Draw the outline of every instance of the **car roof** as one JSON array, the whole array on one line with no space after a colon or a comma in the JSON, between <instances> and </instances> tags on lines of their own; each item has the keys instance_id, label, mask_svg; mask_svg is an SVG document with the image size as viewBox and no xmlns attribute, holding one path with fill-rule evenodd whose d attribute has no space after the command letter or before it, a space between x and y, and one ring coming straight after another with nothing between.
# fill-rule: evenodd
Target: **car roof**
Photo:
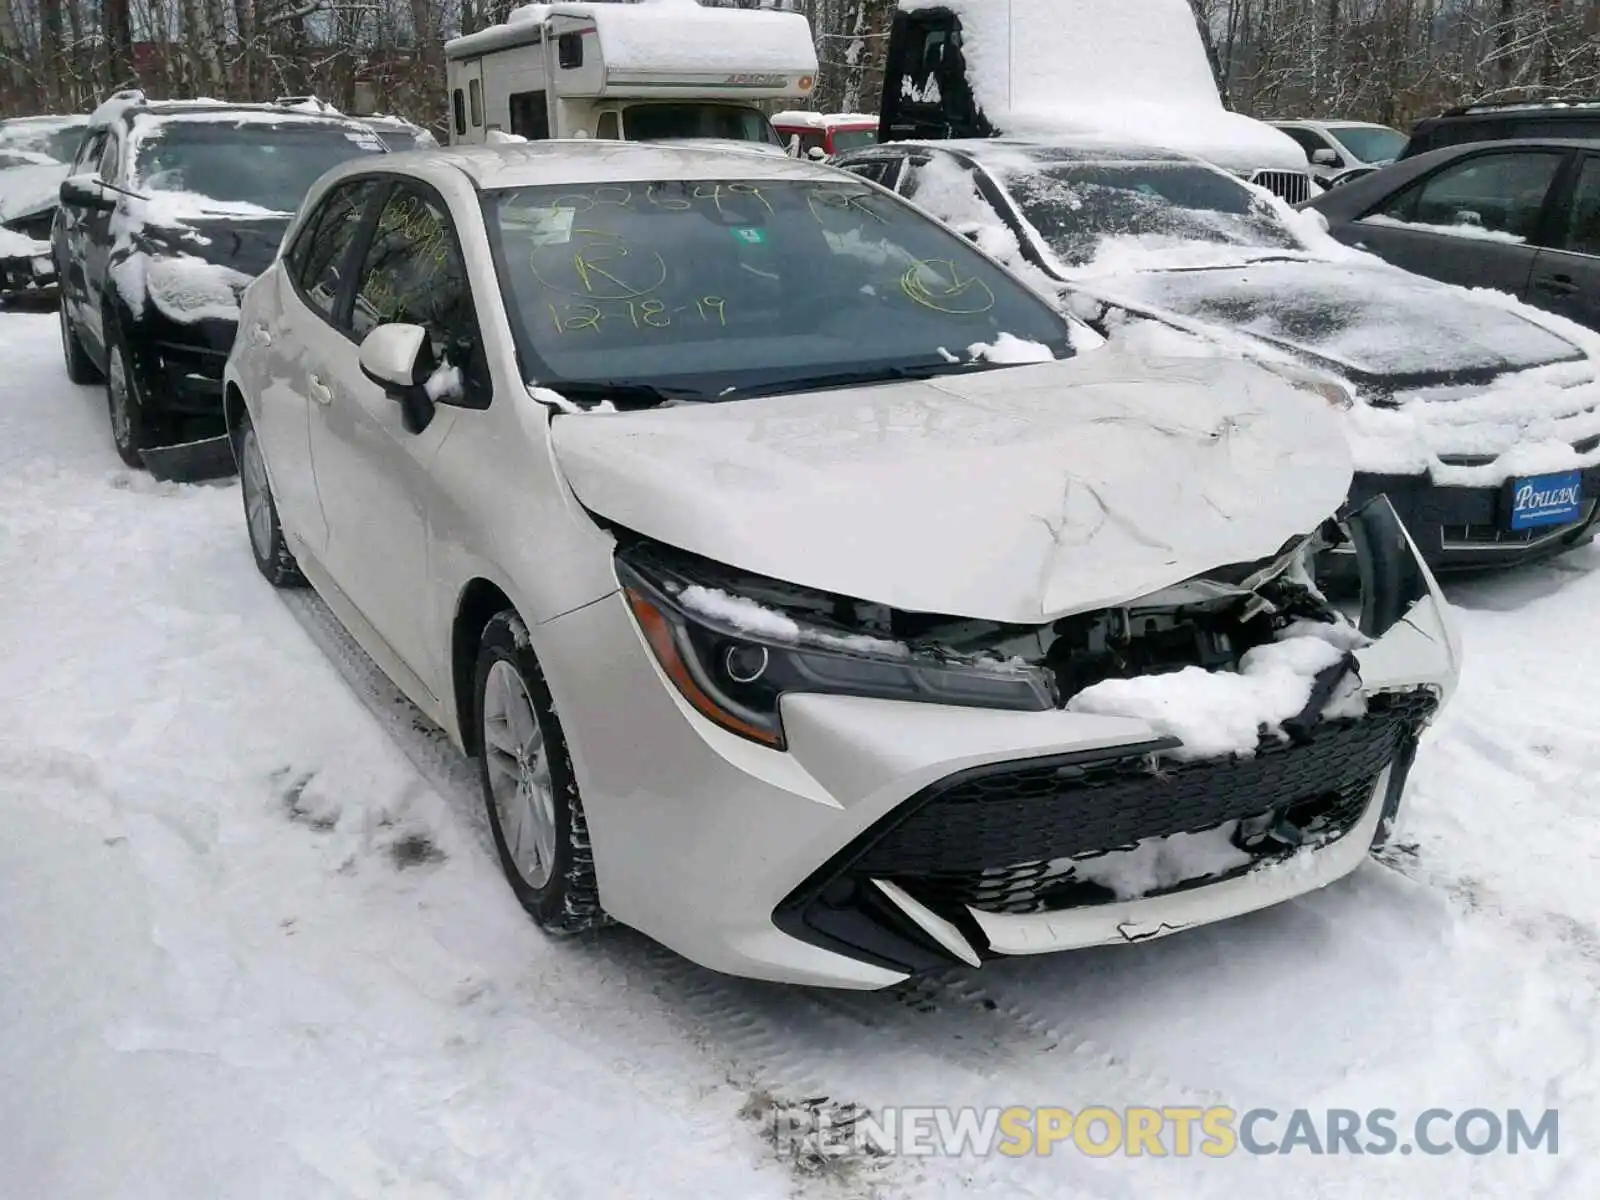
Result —
<instances>
[{"instance_id":1,"label":"car roof","mask_svg":"<svg viewBox=\"0 0 1600 1200\"><path fill-rule=\"evenodd\" d=\"M446 163L468 176L481 191L546 184L598 184L618 181L756 179L860 182L855 177L834 168L798 159L708 144L668 144L586 139L572 139L476 146L456 146L424 151L407 151L386 156L382 169L426 173L432 165Z\"/></svg>"},{"instance_id":2,"label":"car roof","mask_svg":"<svg viewBox=\"0 0 1600 1200\"><path fill-rule=\"evenodd\" d=\"M0 126L33 125L72 126L89 123L89 114L34 114L0 119Z\"/></svg>"},{"instance_id":3,"label":"car roof","mask_svg":"<svg viewBox=\"0 0 1600 1200\"><path fill-rule=\"evenodd\" d=\"M1545 138L1521 138L1489 139L1471 142L1455 143L1410 156L1405 162L1424 160L1437 161L1454 156L1480 150L1536 149L1573 150L1594 150L1596 145L1594 139L1549 137Z\"/></svg>"},{"instance_id":4,"label":"car roof","mask_svg":"<svg viewBox=\"0 0 1600 1200\"><path fill-rule=\"evenodd\" d=\"M848 157L853 159L871 156L873 152L891 149L914 149L950 154L983 163L998 163L1007 157L1028 159L1043 164L1079 163L1088 164L1124 163L1152 163L1177 165L1202 164L1195 156L1154 146L1092 138L1074 139L1053 136L1049 138L1006 137L890 142L849 152Z\"/></svg>"}]
</instances>

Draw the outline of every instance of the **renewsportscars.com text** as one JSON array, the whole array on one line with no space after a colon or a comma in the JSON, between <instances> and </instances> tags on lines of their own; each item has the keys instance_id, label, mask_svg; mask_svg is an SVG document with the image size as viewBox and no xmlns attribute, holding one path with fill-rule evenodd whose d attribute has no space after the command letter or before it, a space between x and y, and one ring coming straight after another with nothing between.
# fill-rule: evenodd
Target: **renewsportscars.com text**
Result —
<instances>
[{"instance_id":1,"label":"renewsportscars.com text","mask_svg":"<svg viewBox=\"0 0 1600 1200\"><path fill-rule=\"evenodd\" d=\"M1004 1108L893 1107L840 1119L812 1109L774 1113L773 1138L781 1152L812 1156L894 1155L899 1156L1047 1156L1062 1152L1097 1157L1225 1157L1236 1155L1428 1155L1559 1154L1559 1111L1430 1108L1408 1117L1389 1109L1275 1109L1180 1106L1071 1109L1021 1106Z\"/></svg>"}]
</instances>

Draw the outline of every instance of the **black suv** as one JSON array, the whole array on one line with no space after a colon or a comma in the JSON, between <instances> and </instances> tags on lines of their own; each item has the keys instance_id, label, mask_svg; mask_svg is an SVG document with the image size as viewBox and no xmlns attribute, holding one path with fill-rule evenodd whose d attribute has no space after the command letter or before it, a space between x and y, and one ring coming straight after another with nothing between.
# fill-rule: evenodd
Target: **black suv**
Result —
<instances>
[{"instance_id":1,"label":"black suv","mask_svg":"<svg viewBox=\"0 0 1600 1200\"><path fill-rule=\"evenodd\" d=\"M1477 142L1528 139L1600 140L1600 99L1551 99L1540 101L1511 101L1462 106L1417 123L1399 157L1403 159L1445 147Z\"/></svg>"},{"instance_id":2,"label":"black suv","mask_svg":"<svg viewBox=\"0 0 1600 1200\"><path fill-rule=\"evenodd\" d=\"M68 376L75 383L106 381L114 442L123 462L169 477L194 478L232 471L222 407L223 368L237 330L239 296L269 264L303 195L322 173L355 155L387 153L385 145L369 127L340 115L310 114L281 106L145 100L140 93L120 93L97 110L61 190L52 232L52 251L61 288L61 335Z\"/></svg>"}]
</instances>

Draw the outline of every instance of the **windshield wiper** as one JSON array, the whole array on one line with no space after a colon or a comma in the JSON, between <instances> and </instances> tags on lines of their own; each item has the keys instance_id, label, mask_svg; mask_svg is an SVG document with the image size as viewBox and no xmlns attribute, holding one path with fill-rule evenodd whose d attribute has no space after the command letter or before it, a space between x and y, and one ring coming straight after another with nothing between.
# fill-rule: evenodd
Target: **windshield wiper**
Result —
<instances>
[{"instance_id":1,"label":"windshield wiper","mask_svg":"<svg viewBox=\"0 0 1600 1200\"><path fill-rule=\"evenodd\" d=\"M999 365L980 360L914 367L888 367L787 378L749 385L734 386L719 394L719 398L747 398L814 391L886 382L924 380L947 374L984 370Z\"/></svg>"},{"instance_id":2,"label":"windshield wiper","mask_svg":"<svg viewBox=\"0 0 1600 1200\"><path fill-rule=\"evenodd\" d=\"M621 381L570 381L552 385L553 389L574 402L589 407L608 401L618 410L642 410L685 402L700 402L711 398L699 389L681 388L625 380Z\"/></svg>"}]
</instances>

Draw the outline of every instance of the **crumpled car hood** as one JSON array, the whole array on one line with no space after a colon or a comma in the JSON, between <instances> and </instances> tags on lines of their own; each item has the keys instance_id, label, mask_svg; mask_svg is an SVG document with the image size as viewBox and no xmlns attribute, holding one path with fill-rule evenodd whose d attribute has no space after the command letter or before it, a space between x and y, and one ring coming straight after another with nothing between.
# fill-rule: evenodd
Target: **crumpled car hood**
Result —
<instances>
[{"instance_id":1,"label":"crumpled car hood","mask_svg":"<svg viewBox=\"0 0 1600 1200\"><path fill-rule=\"evenodd\" d=\"M1408 387L1464 379L1486 380L1502 373L1582 358L1582 350L1541 326L1505 308L1476 299L1464 290L1387 267L1303 260L1269 261L1216 269L1153 271L1085 278L1080 289L1099 298L1178 316L1249 335L1368 381Z\"/></svg>"},{"instance_id":2,"label":"crumpled car hood","mask_svg":"<svg viewBox=\"0 0 1600 1200\"><path fill-rule=\"evenodd\" d=\"M1136 359L1109 349L1068 361L880 386L624 413L559 415L552 424L557 463L588 510L646 536L753 573L907 610L1027 625L1126 602L1220 566L1265 559L1336 512L1351 484L1352 464L1338 418L1327 404L1238 359Z\"/></svg>"}]
</instances>

